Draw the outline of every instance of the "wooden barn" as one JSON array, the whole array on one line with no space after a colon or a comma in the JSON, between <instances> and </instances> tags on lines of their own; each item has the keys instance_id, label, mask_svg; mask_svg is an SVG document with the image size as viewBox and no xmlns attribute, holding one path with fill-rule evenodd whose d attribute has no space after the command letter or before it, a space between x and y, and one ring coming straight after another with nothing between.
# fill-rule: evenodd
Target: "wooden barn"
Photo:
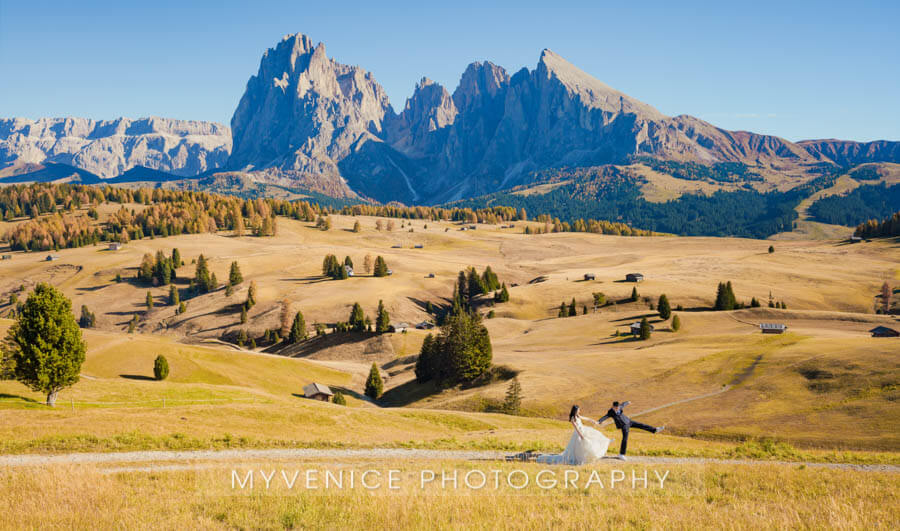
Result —
<instances>
[{"instance_id":1,"label":"wooden barn","mask_svg":"<svg viewBox=\"0 0 900 531\"><path fill-rule=\"evenodd\" d=\"M111 251L117 251L121 249L122 248L122 244L118 242L110 242L108 246L108 250Z\"/></svg>"},{"instance_id":2,"label":"wooden barn","mask_svg":"<svg viewBox=\"0 0 900 531\"><path fill-rule=\"evenodd\" d=\"M777 323L761 323L759 326L763 334L782 334L787 330L787 326L783 324Z\"/></svg>"},{"instance_id":3,"label":"wooden barn","mask_svg":"<svg viewBox=\"0 0 900 531\"><path fill-rule=\"evenodd\" d=\"M327 385L316 383L310 383L303 388L305 397L311 399L327 402L329 402L334 394Z\"/></svg>"},{"instance_id":4,"label":"wooden barn","mask_svg":"<svg viewBox=\"0 0 900 531\"><path fill-rule=\"evenodd\" d=\"M900 337L900 332L891 328L883 326L879 326L869 331L872 335L872 337Z\"/></svg>"},{"instance_id":5,"label":"wooden barn","mask_svg":"<svg viewBox=\"0 0 900 531\"><path fill-rule=\"evenodd\" d=\"M644 275L640 273L628 273L630 274L626 274L625 281L628 282L642 282L644 279Z\"/></svg>"},{"instance_id":6,"label":"wooden barn","mask_svg":"<svg viewBox=\"0 0 900 531\"><path fill-rule=\"evenodd\" d=\"M584 276L584 280L587 281L592 280L590 281L595 280L595 274L591 273L585 273Z\"/></svg>"}]
</instances>

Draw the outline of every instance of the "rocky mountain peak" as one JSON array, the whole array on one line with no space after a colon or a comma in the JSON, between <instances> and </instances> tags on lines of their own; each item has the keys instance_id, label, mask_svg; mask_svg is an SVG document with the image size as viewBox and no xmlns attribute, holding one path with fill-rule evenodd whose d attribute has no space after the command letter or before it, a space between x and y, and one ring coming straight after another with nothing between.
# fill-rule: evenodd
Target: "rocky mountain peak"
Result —
<instances>
[{"instance_id":1,"label":"rocky mountain peak","mask_svg":"<svg viewBox=\"0 0 900 531\"><path fill-rule=\"evenodd\" d=\"M502 95L509 83L509 76L506 70L488 61L474 62L468 65L461 78L459 84L453 94L453 100L457 108L461 111L478 108Z\"/></svg>"}]
</instances>

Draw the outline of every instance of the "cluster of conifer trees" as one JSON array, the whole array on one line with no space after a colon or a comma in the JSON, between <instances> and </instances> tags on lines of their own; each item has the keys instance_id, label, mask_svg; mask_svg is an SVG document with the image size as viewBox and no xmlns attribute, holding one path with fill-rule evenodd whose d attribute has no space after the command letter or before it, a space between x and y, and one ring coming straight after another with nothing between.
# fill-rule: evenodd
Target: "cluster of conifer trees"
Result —
<instances>
[{"instance_id":1,"label":"cluster of conifer trees","mask_svg":"<svg viewBox=\"0 0 900 531\"><path fill-rule=\"evenodd\" d=\"M870 220L857 226L854 235L864 238L891 237L896 236L900 236L900 212L897 212L881 221L875 220Z\"/></svg>"}]
</instances>

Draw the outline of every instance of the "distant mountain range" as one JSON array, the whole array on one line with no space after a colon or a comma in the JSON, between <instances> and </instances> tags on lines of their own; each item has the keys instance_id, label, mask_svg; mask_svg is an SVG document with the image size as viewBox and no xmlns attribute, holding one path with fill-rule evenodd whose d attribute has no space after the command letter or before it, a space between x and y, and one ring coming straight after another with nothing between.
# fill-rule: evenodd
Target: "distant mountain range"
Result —
<instances>
[{"instance_id":1,"label":"distant mountain range","mask_svg":"<svg viewBox=\"0 0 900 531\"><path fill-rule=\"evenodd\" d=\"M341 64L326 55L325 45L298 33L290 35L263 54L257 74L251 77L231 121L231 129L215 123L160 119L96 121L82 119L0 120L0 182L27 180L32 169L34 180L53 180L53 175L86 182L92 178L53 165L65 164L105 179L116 177L130 182L175 180L180 177L227 175L228 182L238 179L350 200L398 201L407 204L441 204L552 181L554 173L570 174L574 168L629 167L625 172L640 188L656 175L710 183L711 187L691 189L687 193L729 192L739 184L758 193L785 192L864 163L900 163L900 142L825 140L791 142L778 137L723 129L688 115L671 117L598 81L550 50L542 50L536 68L510 73L491 62L474 62L467 67L453 92L424 77L398 114L372 74L359 67ZM579 194L593 202L604 198ZM620 174L597 170L594 175Z\"/></svg>"},{"instance_id":2,"label":"distant mountain range","mask_svg":"<svg viewBox=\"0 0 900 531\"><path fill-rule=\"evenodd\" d=\"M105 179L117 176L136 166L142 166L181 176L192 176L225 165L231 150L231 133L228 127L210 122L188 121L152 117L135 120L124 118L97 121L83 118L44 118L32 120L22 118L0 119L0 169L14 167L17 173L25 173L20 169L27 169L29 164L62 164L82 169Z\"/></svg>"}]
</instances>

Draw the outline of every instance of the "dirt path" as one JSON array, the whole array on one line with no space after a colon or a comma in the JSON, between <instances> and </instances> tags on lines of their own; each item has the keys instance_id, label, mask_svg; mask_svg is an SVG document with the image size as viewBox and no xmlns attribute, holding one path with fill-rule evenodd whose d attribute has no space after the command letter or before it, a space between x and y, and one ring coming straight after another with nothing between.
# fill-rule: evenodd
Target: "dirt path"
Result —
<instances>
[{"instance_id":1,"label":"dirt path","mask_svg":"<svg viewBox=\"0 0 900 531\"><path fill-rule=\"evenodd\" d=\"M149 472L169 470L190 470L217 467L223 462L248 461L268 459L325 459L329 460L354 459L382 460L395 459L421 460L482 461L503 460L507 453L495 451L474 451L406 449L249 449L182 451L144 451L109 453L78 453L51 455L0 455L0 467L46 466L79 464L124 465L104 468L103 472ZM900 466L883 464L871 465L840 463L823 463L692 458L630 456L625 463L650 464L716 464L805 466L813 468L823 468L895 473L900 472ZM606 457L599 464L617 465L624 462ZM135 463L149 463L140 467Z\"/></svg>"}]
</instances>

